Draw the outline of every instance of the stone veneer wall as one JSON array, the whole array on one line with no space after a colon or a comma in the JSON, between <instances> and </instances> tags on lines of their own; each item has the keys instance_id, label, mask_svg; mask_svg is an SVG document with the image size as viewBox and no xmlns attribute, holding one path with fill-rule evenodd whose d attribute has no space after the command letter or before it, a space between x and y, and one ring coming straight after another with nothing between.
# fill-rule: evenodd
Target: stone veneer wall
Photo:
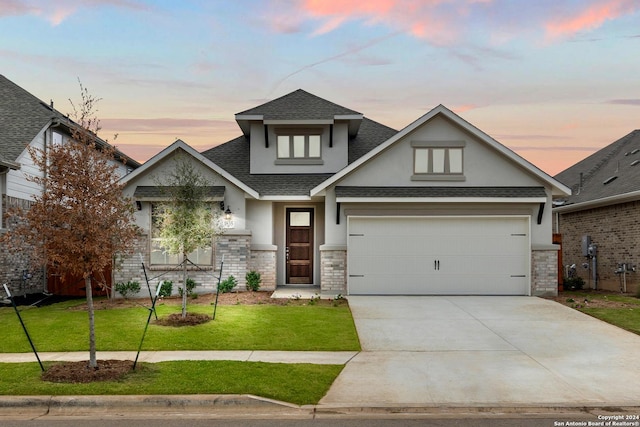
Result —
<instances>
[{"instance_id":1,"label":"stone veneer wall","mask_svg":"<svg viewBox=\"0 0 640 427\"><path fill-rule=\"evenodd\" d=\"M634 293L640 289L640 200L575 212L560 213L558 227L559 231L562 235L563 264L567 265L576 264L578 276L583 278L586 286L591 282L590 277L590 269L583 268L582 264L590 261L582 255L582 235L589 235L593 244L597 245L597 262L598 288L614 291L620 291L621 276L614 273L619 263L630 263L636 265L636 272L631 272L626 275L627 292Z\"/></svg>"},{"instance_id":2,"label":"stone veneer wall","mask_svg":"<svg viewBox=\"0 0 640 427\"><path fill-rule=\"evenodd\" d=\"M558 261L558 250L552 249L547 249L539 250L533 249L531 256L532 267L531 282L531 294L534 296L556 296L558 289L558 273L557 269Z\"/></svg>"},{"instance_id":3,"label":"stone veneer wall","mask_svg":"<svg viewBox=\"0 0 640 427\"><path fill-rule=\"evenodd\" d=\"M6 283L14 296L20 296L35 293L40 293L45 291L45 272L43 268L35 267L32 260L33 248L25 245L20 249L16 250L10 248L5 242L0 244L0 294L4 295L4 290L1 285ZM15 217L12 217L7 214L8 210L15 208L29 209L31 202L27 200L2 195L3 216L2 221L2 225L6 231L11 231L17 225ZM5 231L0 231L4 237Z\"/></svg>"},{"instance_id":4,"label":"stone veneer wall","mask_svg":"<svg viewBox=\"0 0 640 427\"><path fill-rule=\"evenodd\" d=\"M215 292L217 281L220 274L220 264L224 254L224 263L221 280L225 280L232 274L236 279L238 284L236 289L241 291L246 289L246 275L250 258L250 246L251 236L247 231L236 234L227 233L218 237L216 242L215 261L215 267L204 268L188 267L188 277L194 279L197 284L194 292L203 294ZM138 281L141 285L140 297L146 297L149 293L147 288L142 264L141 255L145 261L145 266L153 294L160 280L171 280L173 284L173 294L178 294L178 288L183 287L182 280L182 269L176 270L155 266L148 266L150 245L148 235L143 235L137 243L133 255L117 260L113 275L115 283L131 281Z\"/></svg>"},{"instance_id":5,"label":"stone veneer wall","mask_svg":"<svg viewBox=\"0 0 640 427\"><path fill-rule=\"evenodd\" d=\"M320 247L321 269L321 293L326 294L341 294L346 295L347 289L347 253L346 248L338 247Z\"/></svg>"},{"instance_id":6,"label":"stone veneer wall","mask_svg":"<svg viewBox=\"0 0 640 427\"><path fill-rule=\"evenodd\" d=\"M251 247L250 254L249 270L253 270L260 273L261 279L260 290L271 291L276 290L276 253L277 247L270 245L258 245L260 246Z\"/></svg>"}]
</instances>

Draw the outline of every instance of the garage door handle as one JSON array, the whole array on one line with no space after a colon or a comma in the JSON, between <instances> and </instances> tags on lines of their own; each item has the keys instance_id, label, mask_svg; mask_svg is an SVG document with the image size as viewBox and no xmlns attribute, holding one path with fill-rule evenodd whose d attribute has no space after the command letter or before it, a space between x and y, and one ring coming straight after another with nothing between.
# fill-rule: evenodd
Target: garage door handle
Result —
<instances>
[{"instance_id":1,"label":"garage door handle","mask_svg":"<svg viewBox=\"0 0 640 427\"><path fill-rule=\"evenodd\" d=\"M512 275L509 277L526 277L526 275Z\"/></svg>"},{"instance_id":2,"label":"garage door handle","mask_svg":"<svg viewBox=\"0 0 640 427\"><path fill-rule=\"evenodd\" d=\"M362 275L350 274L349 277L364 277L364 275Z\"/></svg>"},{"instance_id":3,"label":"garage door handle","mask_svg":"<svg viewBox=\"0 0 640 427\"><path fill-rule=\"evenodd\" d=\"M434 260L434 270L439 270L440 268L440 264L439 260Z\"/></svg>"}]
</instances>

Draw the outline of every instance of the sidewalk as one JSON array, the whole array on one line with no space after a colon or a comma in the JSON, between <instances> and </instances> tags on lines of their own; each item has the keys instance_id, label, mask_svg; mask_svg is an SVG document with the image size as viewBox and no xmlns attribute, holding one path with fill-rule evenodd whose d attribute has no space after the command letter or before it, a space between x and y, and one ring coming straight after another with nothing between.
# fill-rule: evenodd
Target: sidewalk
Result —
<instances>
[{"instance_id":1,"label":"sidewalk","mask_svg":"<svg viewBox=\"0 0 640 427\"><path fill-rule=\"evenodd\" d=\"M256 362L287 363L336 364L345 364L359 353L355 351L332 352L310 351L262 351L241 350L237 351L142 351L137 361L152 363L168 361L197 360L222 360ZM80 352L43 352L38 354L41 361L77 361L88 360L89 355L87 351ZM135 360L137 352L131 351L97 351L97 360ZM0 363L38 362L33 353L0 353Z\"/></svg>"}]
</instances>

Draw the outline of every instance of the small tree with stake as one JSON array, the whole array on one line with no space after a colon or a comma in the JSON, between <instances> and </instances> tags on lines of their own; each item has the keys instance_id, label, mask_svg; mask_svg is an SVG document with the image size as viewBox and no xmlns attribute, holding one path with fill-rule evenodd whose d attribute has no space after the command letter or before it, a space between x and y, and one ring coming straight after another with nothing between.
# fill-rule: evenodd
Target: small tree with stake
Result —
<instances>
[{"instance_id":1,"label":"small tree with stake","mask_svg":"<svg viewBox=\"0 0 640 427\"><path fill-rule=\"evenodd\" d=\"M80 84L82 104L76 107L72 102L75 123L70 122L71 139L44 149L34 148L28 150L37 169L47 172L40 176L31 176L27 178L44 189L41 195L36 196L29 210L17 214L20 220L11 237L37 248L36 258L43 265L55 265L61 274L83 275L85 283L89 322L89 366L97 369L92 276L96 273L102 271L111 263L115 254L130 252L137 234L137 228L133 222L133 205L131 200L123 198L122 189L114 160L115 151L113 147L98 139L99 121L95 116L95 107L99 100L92 95Z\"/></svg>"},{"instance_id":2,"label":"small tree with stake","mask_svg":"<svg viewBox=\"0 0 640 427\"><path fill-rule=\"evenodd\" d=\"M216 233L215 222L216 216L212 210L209 201L208 191L211 187L205 177L197 170L192 162L181 152L177 152L174 159L175 167L165 180L156 180L167 195L167 201L161 204L159 208L159 233L164 249L173 254L177 254L182 256L183 283L186 290L187 276L187 268L190 261L188 255L199 248L211 245L213 238ZM182 295L182 319L186 318L187 312L187 300L188 292L184 291Z\"/></svg>"}]
</instances>

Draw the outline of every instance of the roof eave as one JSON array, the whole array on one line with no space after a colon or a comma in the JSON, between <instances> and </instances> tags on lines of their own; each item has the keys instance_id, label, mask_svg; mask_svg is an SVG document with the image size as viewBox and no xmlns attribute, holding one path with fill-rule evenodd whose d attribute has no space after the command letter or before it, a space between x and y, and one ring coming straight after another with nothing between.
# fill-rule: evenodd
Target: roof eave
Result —
<instances>
[{"instance_id":1,"label":"roof eave","mask_svg":"<svg viewBox=\"0 0 640 427\"><path fill-rule=\"evenodd\" d=\"M527 203L544 203L548 200L544 197L337 197L335 202L348 203L510 203L518 203L522 204Z\"/></svg>"},{"instance_id":2,"label":"roof eave","mask_svg":"<svg viewBox=\"0 0 640 427\"><path fill-rule=\"evenodd\" d=\"M593 200L554 207L552 211L560 213L566 213L588 209L596 208L610 205L623 203L640 200L640 190Z\"/></svg>"},{"instance_id":3,"label":"roof eave","mask_svg":"<svg viewBox=\"0 0 640 427\"><path fill-rule=\"evenodd\" d=\"M436 107L405 127L386 141L375 148L328 179L311 190L310 194L313 196L335 183L387 148L439 114L441 114L452 121L465 130L488 144L515 163L526 170L531 173L551 187L551 192L553 196L567 196L571 194L571 189L553 178L503 145L441 104Z\"/></svg>"}]
</instances>

